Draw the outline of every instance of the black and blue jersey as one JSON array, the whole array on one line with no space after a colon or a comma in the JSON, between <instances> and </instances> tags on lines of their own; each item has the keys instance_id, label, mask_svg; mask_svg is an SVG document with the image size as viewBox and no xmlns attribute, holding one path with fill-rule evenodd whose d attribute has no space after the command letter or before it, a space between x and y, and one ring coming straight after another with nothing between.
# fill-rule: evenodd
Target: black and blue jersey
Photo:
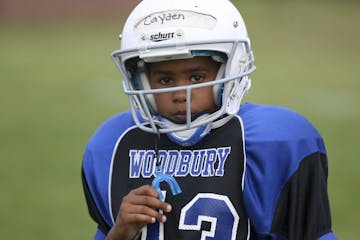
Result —
<instances>
[{"instance_id":1,"label":"black and blue jersey","mask_svg":"<svg viewBox=\"0 0 360 240\"><path fill-rule=\"evenodd\" d=\"M99 127L87 145L84 155L82 170L84 190L90 214L99 227L93 239L105 239L106 234L114 224L122 199L131 190L145 184L151 184L156 172L156 158L160 161L163 172L174 177L182 189L182 194L173 195L166 184L162 185L165 195L165 201L170 203L174 209L167 216L168 221L164 224L157 222L147 226L141 231L139 239L148 240L216 239L221 240L270 239L312 240L318 239L325 240L336 239L331 230L331 218L327 190L327 162L326 151L322 138L316 129L303 116L284 108L246 103L242 105L239 114L223 126L212 130L200 143L187 147L182 147L169 140L166 134L156 135L142 131L136 125L129 111L121 113L111 118Z\"/></svg>"}]
</instances>

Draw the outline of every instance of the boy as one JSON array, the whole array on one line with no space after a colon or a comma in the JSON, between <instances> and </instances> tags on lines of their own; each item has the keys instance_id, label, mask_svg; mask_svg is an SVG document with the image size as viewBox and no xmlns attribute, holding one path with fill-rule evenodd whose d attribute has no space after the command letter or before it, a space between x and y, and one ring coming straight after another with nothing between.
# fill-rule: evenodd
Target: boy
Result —
<instances>
[{"instance_id":1,"label":"boy","mask_svg":"<svg viewBox=\"0 0 360 240\"><path fill-rule=\"evenodd\" d=\"M223 239L307 239L336 239L331 230L331 220L327 189L327 161L325 147L321 137L313 126L300 115L287 109L247 103L240 106L240 102L250 87L249 74L255 70L250 44L245 25L240 14L229 0L143 0L132 12L126 22L123 30L120 50L114 52L112 56L124 79L124 90L129 98L131 110L117 115L107 121L98 129L89 142L84 154L82 177L85 194L91 216L99 227L94 239L124 240L131 239Z\"/></svg>"}]
</instances>

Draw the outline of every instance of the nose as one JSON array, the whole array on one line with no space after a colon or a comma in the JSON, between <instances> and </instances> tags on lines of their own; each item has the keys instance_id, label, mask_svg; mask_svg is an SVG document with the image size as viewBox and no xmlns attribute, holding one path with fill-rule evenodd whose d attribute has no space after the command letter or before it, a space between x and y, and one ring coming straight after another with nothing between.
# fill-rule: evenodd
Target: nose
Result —
<instances>
[{"instance_id":1,"label":"nose","mask_svg":"<svg viewBox=\"0 0 360 240\"><path fill-rule=\"evenodd\" d=\"M186 90L180 90L182 91L177 91L173 92L173 102L176 103L185 103L186 101Z\"/></svg>"},{"instance_id":2,"label":"nose","mask_svg":"<svg viewBox=\"0 0 360 240\"><path fill-rule=\"evenodd\" d=\"M181 91L177 91L173 92L173 102L178 103L185 103L187 99L186 98L186 90L179 90ZM189 84L186 80L186 77L180 77L174 81L174 87L183 87Z\"/></svg>"}]
</instances>

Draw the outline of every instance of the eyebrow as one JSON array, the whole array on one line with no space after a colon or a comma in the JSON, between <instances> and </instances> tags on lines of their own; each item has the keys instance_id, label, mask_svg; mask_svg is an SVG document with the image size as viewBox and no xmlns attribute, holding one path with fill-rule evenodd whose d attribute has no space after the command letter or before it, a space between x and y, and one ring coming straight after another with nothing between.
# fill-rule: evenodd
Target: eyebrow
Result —
<instances>
[{"instance_id":1,"label":"eyebrow","mask_svg":"<svg viewBox=\"0 0 360 240\"><path fill-rule=\"evenodd\" d=\"M201 66L197 66L190 68L183 71L181 72L189 73L201 71L208 71L208 68ZM170 70L163 70L159 69L161 70L150 71L152 75L169 75L174 74L174 72Z\"/></svg>"}]
</instances>

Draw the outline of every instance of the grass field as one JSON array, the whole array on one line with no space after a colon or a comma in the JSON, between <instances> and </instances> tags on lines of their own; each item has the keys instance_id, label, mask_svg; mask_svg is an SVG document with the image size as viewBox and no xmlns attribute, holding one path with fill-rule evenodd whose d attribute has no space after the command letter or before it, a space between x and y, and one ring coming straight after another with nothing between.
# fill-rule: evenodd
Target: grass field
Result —
<instances>
[{"instance_id":1,"label":"grass field","mask_svg":"<svg viewBox=\"0 0 360 240\"><path fill-rule=\"evenodd\" d=\"M88 216L81 186L80 172L82 152L87 141L98 125L108 117L127 108L128 104L121 91L120 77L109 56L111 51L119 47L117 37L121 29L121 20L105 21L32 24L0 24L0 190L0 231L2 239L54 240L77 239L91 239L95 226ZM360 147L358 138L360 134L360 44L360 4L354 2L347 4L323 1L318 2L278 1L244 1L241 7L251 37L258 71L252 75L253 87L246 100L254 102L281 105L295 109L309 118L325 137L329 158L329 190L333 219L333 228L339 239L356 240L360 233L358 225L360 195L359 190Z\"/></svg>"}]
</instances>

